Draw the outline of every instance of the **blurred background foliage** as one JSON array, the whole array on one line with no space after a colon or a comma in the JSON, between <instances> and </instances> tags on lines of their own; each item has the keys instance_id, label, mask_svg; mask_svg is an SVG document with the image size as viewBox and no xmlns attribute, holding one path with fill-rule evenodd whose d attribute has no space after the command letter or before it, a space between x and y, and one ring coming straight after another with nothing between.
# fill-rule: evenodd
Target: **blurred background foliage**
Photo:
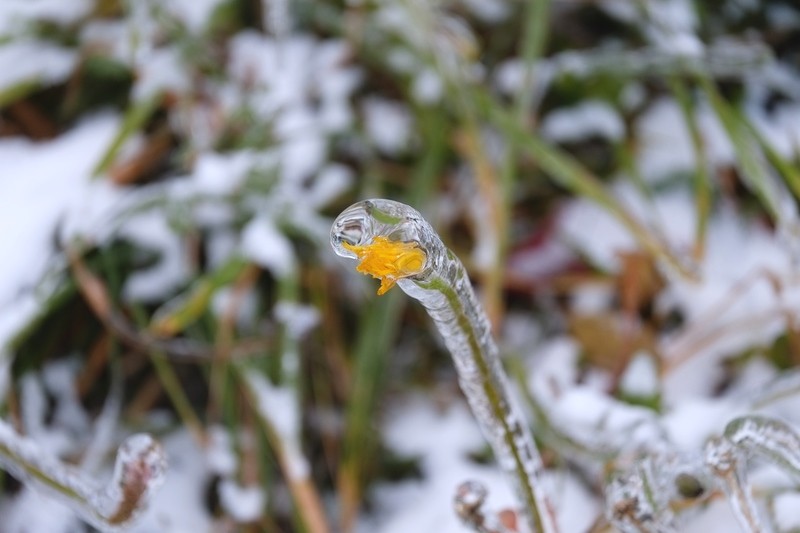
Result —
<instances>
[{"instance_id":1,"label":"blurred background foliage","mask_svg":"<svg viewBox=\"0 0 800 533\"><path fill-rule=\"evenodd\" d=\"M163 435L186 429L200 448L210 447L217 431L227 432L237 459L236 472L225 474L244 487L260 487L266 494L264 511L237 518L220 495L221 475L209 476L203 489L205 509L218 523L253 531L348 531L370 507L370 486L421 476L416 458L396 455L385 447L378 429L392 399L414 390L442 399L458 396L453 368L423 312L394 291L382 298L332 256L327 241L328 224L345 206L367 197L388 197L412 204L425 214L467 266L506 353L523 366L532 347L515 345L513 331L537 339L566 334L579 346L581 369L607 372L610 396L660 412L660 396L629 394L619 385L631 361L644 350L664 374L676 360L659 357L663 337L689 327L682 308L658 303L671 286L704 281L709 221L722 206L797 245L798 138L774 132L786 108L799 105L800 9L793 0L716 0L358 1L205 0L52 2L41 0L2 5L10 23L0 26L0 57L14 73L0 83L0 138L50 143L97 116L115 116L113 136L101 138L88 187L111 187L123 194L98 225L64 239L57 223L52 229L51 264L35 290L38 306L4 345L12 379L3 399L4 416L24 432L25 380L68 360L79 405L95 418L107 402L119 366L123 391L118 424ZM565 211L588 204L607 214L629 238L610 262L601 260L582 241L566 238L561 226ZM792 318L771 341L737 348L712 386L720 395L752 357L762 357L781 371L800 362L796 323ZM664 118L661 145L670 145L671 128L688 132L690 165L648 155L664 106L677 107L679 119ZM690 192L689 221L647 216L647 208L674 191ZM298 411L296 428L258 403L264 389L287 394L286 409ZM576 296L598 287L610 295L600 312L576 312ZM291 472L298 453L311 466L305 476ZM586 219L585 242L605 230ZM670 235L674 224L691 227L678 241ZM721 137L734 148L724 157L715 147ZM79 456L86 437L77 435L70 453ZM7 477L2 489L10 496L19 488ZM632 193L645 200L638 207L625 199ZM689 347L681 357L691 358L702 349Z\"/></svg>"}]
</instances>

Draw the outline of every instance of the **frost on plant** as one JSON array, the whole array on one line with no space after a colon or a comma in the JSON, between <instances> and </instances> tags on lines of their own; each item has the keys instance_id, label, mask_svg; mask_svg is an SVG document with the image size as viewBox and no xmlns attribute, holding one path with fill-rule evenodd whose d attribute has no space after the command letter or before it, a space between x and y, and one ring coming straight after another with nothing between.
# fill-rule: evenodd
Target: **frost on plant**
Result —
<instances>
[{"instance_id":1,"label":"frost on plant","mask_svg":"<svg viewBox=\"0 0 800 533\"><path fill-rule=\"evenodd\" d=\"M358 271L381 279L380 295L396 283L410 296L420 301L434 321L453 357L461 387L501 466L516 481L517 489L532 531L550 532L555 530L542 485L542 465L538 452L518 410L513 406L505 377L487 319L478 303L463 265L444 245L438 235L417 211L406 205L389 200L375 199L357 203L345 210L334 222L331 232L331 244L338 255L360 260Z\"/></svg>"},{"instance_id":2,"label":"frost on plant","mask_svg":"<svg viewBox=\"0 0 800 533\"><path fill-rule=\"evenodd\" d=\"M668 492L657 469L654 458L647 458L642 460L629 472L613 479L606 489L607 504L611 522L623 533L639 531L665 533L677 531L675 527L673 514L669 508Z\"/></svg>"},{"instance_id":3,"label":"frost on plant","mask_svg":"<svg viewBox=\"0 0 800 533\"><path fill-rule=\"evenodd\" d=\"M712 495L716 489L726 496L736 518L745 531L758 532L769 531L769 521L764 518L748 474L748 461L755 456L778 467L797 479L800 436L786 424L776 419L760 415L746 415L734 419L727 424L723 433L708 440L702 450L680 454L669 448L648 451L645 456L635 461L630 468L614 476L606 489L607 517L622 532L679 531L678 517L674 511L685 503Z\"/></svg>"},{"instance_id":4,"label":"frost on plant","mask_svg":"<svg viewBox=\"0 0 800 533\"><path fill-rule=\"evenodd\" d=\"M17 434L12 427L0 421L0 465L22 482L53 495L71 507L90 523L103 531L113 531L130 525L147 505L151 497L163 483L166 471L166 459L160 444L147 434L138 434L130 437L119 447L112 479L106 486L100 486L77 470L62 463L45 451L32 440Z\"/></svg>"},{"instance_id":5,"label":"frost on plant","mask_svg":"<svg viewBox=\"0 0 800 533\"><path fill-rule=\"evenodd\" d=\"M790 427L782 421L764 416L751 415L737 418L728 423L725 429L724 434L727 439L741 450L757 455L776 464L795 477L800 479L800 436Z\"/></svg>"}]
</instances>

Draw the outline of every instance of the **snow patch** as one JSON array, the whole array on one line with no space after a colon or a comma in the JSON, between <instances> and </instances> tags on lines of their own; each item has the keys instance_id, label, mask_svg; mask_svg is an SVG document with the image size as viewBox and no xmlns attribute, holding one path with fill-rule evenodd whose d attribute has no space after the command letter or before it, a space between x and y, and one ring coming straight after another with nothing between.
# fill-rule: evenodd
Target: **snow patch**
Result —
<instances>
[{"instance_id":1,"label":"snow patch","mask_svg":"<svg viewBox=\"0 0 800 533\"><path fill-rule=\"evenodd\" d=\"M258 519L262 514L266 501L266 495L263 490L257 487L243 487L229 479L220 482L219 489L220 502L224 509L231 517L240 522L249 522Z\"/></svg>"},{"instance_id":2,"label":"snow patch","mask_svg":"<svg viewBox=\"0 0 800 533\"><path fill-rule=\"evenodd\" d=\"M284 277L292 275L295 270L295 255L291 244L287 237L276 228L272 220L263 215L256 215L245 227L242 233L242 240L241 247L243 255L270 271L278 277Z\"/></svg>"},{"instance_id":3,"label":"snow patch","mask_svg":"<svg viewBox=\"0 0 800 533\"><path fill-rule=\"evenodd\" d=\"M540 130L542 135L554 141L561 142L576 142L588 139L593 136L599 136L612 142L620 140L624 134L624 126L620 117L616 110L606 102L592 100L588 100L570 108L563 108L552 111L544 117Z\"/></svg>"}]
</instances>

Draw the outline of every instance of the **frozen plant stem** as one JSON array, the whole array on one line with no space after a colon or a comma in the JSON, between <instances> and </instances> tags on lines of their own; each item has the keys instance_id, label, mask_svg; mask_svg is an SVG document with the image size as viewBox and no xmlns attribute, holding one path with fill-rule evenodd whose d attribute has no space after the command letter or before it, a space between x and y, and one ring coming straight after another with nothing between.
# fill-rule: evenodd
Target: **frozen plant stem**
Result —
<instances>
[{"instance_id":1,"label":"frozen plant stem","mask_svg":"<svg viewBox=\"0 0 800 533\"><path fill-rule=\"evenodd\" d=\"M711 472L720 480L737 519L744 530L753 533L768 533L769 529L759 517L757 506L748 483L744 463L744 450L726 436L721 438L713 438L707 442L704 451L704 459Z\"/></svg>"},{"instance_id":2,"label":"frozen plant stem","mask_svg":"<svg viewBox=\"0 0 800 533\"><path fill-rule=\"evenodd\" d=\"M112 481L105 486L100 486L77 470L62 463L48 453L32 440L20 435L7 423L0 421L0 466L26 485L49 492L78 512L85 520L102 531L119 531L131 524L145 507L155 491L160 487L164 480L166 465L164 453L160 444L147 434L139 434L129 437L121 446L117 454Z\"/></svg>"},{"instance_id":3,"label":"frozen plant stem","mask_svg":"<svg viewBox=\"0 0 800 533\"><path fill-rule=\"evenodd\" d=\"M435 231L415 209L403 204L385 199L374 199L356 203L341 213L334 222L331 232L331 243L337 255L359 260L357 270L381 280L380 295L396 284L407 294L421 302L435 323L452 355L459 377L460 385L483 432L489 441L500 465L514 479L530 532L549 533L557 531L547 503L542 480L542 462L531 436L516 406L511 402L507 380L485 314L479 304L462 263L443 243Z\"/></svg>"}]
</instances>

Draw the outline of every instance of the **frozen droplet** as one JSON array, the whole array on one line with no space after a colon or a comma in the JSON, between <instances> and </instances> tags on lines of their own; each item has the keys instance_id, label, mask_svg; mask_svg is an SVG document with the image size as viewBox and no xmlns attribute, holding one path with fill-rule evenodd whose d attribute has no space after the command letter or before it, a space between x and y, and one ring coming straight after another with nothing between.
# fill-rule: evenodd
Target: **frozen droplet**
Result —
<instances>
[{"instance_id":1,"label":"frozen droplet","mask_svg":"<svg viewBox=\"0 0 800 533\"><path fill-rule=\"evenodd\" d=\"M481 509L487 497L488 493L486 486L480 482L471 480L464 482L458 486L454 499L454 505L457 515L464 520L469 520L473 517L481 513Z\"/></svg>"}]
</instances>

